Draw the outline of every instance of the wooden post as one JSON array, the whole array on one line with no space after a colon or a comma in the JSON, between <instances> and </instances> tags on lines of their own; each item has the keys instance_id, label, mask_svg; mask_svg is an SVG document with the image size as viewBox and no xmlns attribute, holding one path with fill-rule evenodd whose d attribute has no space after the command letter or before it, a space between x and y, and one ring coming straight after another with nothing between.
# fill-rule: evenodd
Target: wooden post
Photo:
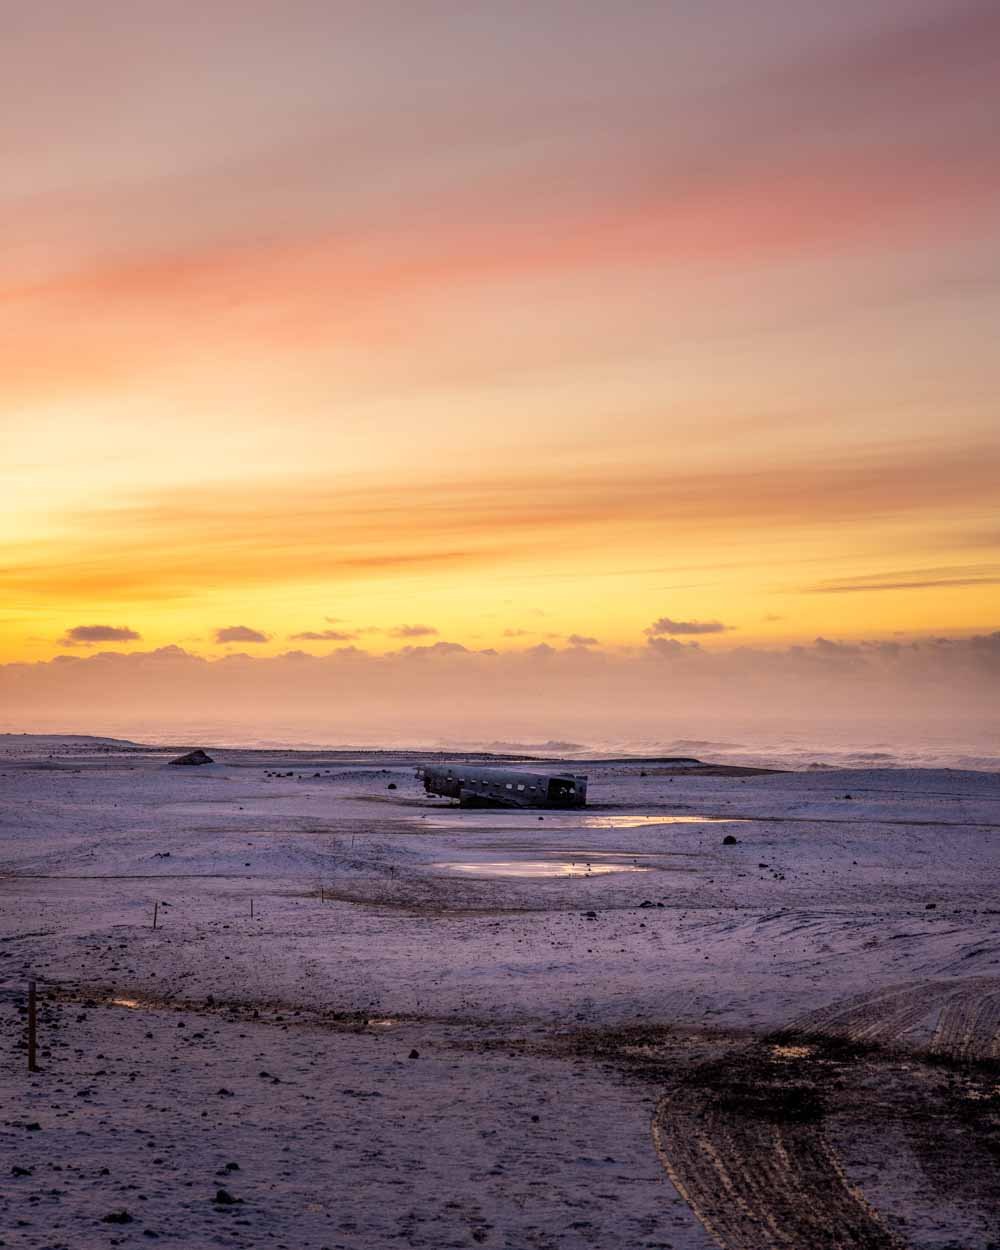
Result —
<instances>
[{"instance_id":1,"label":"wooden post","mask_svg":"<svg viewBox=\"0 0 1000 1250\"><path fill-rule=\"evenodd\" d=\"M250 903L250 914L251 920L254 916L254 901L251 896Z\"/></svg>"},{"instance_id":2,"label":"wooden post","mask_svg":"<svg viewBox=\"0 0 1000 1250\"><path fill-rule=\"evenodd\" d=\"M36 982L32 979L28 984L28 1070L33 1073L38 1071L37 1062L37 1015Z\"/></svg>"},{"instance_id":3,"label":"wooden post","mask_svg":"<svg viewBox=\"0 0 1000 1250\"><path fill-rule=\"evenodd\" d=\"M157 928L158 906L158 901L154 901L154 907L152 928L155 930Z\"/></svg>"},{"instance_id":4,"label":"wooden post","mask_svg":"<svg viewBox=\"0 0 1000 1250\"><path fill-rule=\"evenodd\" d=\"M325 893L324 888L321 884L320 889L320 897L321 901L325 902Z\"/></svg>"}]
</instances>

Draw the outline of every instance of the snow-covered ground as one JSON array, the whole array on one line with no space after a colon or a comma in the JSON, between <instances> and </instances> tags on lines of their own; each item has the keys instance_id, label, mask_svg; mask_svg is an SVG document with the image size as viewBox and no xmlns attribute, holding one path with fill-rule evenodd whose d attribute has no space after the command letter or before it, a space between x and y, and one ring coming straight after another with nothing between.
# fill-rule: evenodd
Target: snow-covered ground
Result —
<instances>
[{"instance_id":1,"label":"snow-covered ground","mask_svg":"<svg viewBox=\"0 0 1000 1250\"><path fill-rule=\"evenodd\" d=\"M967 1083L980 1144L1000 1129L995 1069L1000 998L1000 776L949 770L832 770L725 776L682 773L661 765L588 763L590 807L581 813L464 811L425 796L406 753L213 751L209 767L169 768L166 754L105 741L0 739L0 1012L5 1023L3 1143L12 1162L0 1172L0 1236L7 1245L79 1247L160 1239L167 1245L391 1246L803 1246L812 1217L842 1228L840 1245L986 1248L998 1238L987 1192L948 1180L899 1117L898 1177L867 1143L891 1131L866 1112L892 1088L901 1109L921 1104L894 1062ZM687 1122L714 1123L696 1074L723 1055L765 1089L836 1088L856 1093L824 1102L822 1134L844 1201L806 1212L802 1189L826 1181L805 1171L784 1197L800 1214L775 1213L775 1187L726 1159L741 1126L777 1123L731 1106L693 1155ZM779 1054L795 1079L759 1066L771 1032L791 1027L876 1048L843 1070L844 1054ZM42 1072L29 1079L21 1046L24 983L33 976L43 992ZM779 1143L758 1135L742 1151L813 1161L819 1156L805 1120L793 1113ZM966 1122L950 1103L928 1093L942 1141ZM727 1186L738 1221L711 1207ZM996 1173L989 1149L976 1163L986 1182ZM125 1209L132 1223L102 1223L103 1216ZM240 1201L214 1203L219 1188Z\"/></svg>"}]
</instances>

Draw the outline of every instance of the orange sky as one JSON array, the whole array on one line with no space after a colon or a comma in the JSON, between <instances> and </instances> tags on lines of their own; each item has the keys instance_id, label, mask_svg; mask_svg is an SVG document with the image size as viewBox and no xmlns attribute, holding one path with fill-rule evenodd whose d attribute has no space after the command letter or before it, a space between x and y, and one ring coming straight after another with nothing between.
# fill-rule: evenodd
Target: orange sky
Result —
<instances>
[{"instance_id":1,"label":"orange sky","mask_svg":"<svg viewBox=\"0 0 1000 1250\"><path fill-rule=\"evenodd\" d=\"M973 636L1000 624L1000 556L997 326L1000 322L997 6L901 0L672 6L554 0L540 5L265 2L141 6L98 0L68 13L26 11L11 19L0 82L4 155L0 367L0 663L177 644L203 655L396 648L407 635L504 650L588 638L604 649L643 647L654 620L710 648L786 646L821 635L842 640Z\"/></svg>"}]
</instances>

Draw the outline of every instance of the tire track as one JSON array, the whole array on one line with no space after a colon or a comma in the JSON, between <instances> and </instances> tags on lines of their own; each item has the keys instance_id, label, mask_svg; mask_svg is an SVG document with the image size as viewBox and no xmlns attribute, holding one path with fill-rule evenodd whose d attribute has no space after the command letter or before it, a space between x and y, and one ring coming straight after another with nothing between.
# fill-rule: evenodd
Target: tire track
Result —
<instances>
[{"instance_id":1,"label":"tire track","mask_svg":"<svg viewBox=\"0 0 1000 1250\"><path fill-rule=\"evenodd\" d=\"M967 1014L973 1004L1000 987L1000 982L995 978L954 979L910 982L836 1003L800 1018L792 1024L791 1031L806 1036L840 1036L859 1042L893 1043L936 1010L941 1010L946 1015L954 1009ZM975 1027L981 1031L989 1028L990 1015L979 1012L974 1019L983 1019ZM935 1036L950 1037L955 1026L949 1025L943 1035L940 1023ZM992 1044L994 1029L989 1030L989 1044Z\"/></svg>"},{"instance_id":2,"label":"tire track","mask_svg":"<svg viewBox=\"0 0 1000 1250\"><path fill-rule=\"evenodd\" d=\"M952 998L942 1010L930 1047L934 1053L951 1055L958 1058L979 1060L1000 1058L1000 980L989 979Z\"/></svg>"},{"instance_id":3,"label":"tire track","mask_svg":"<svg viewBox=\"0 0 1000 1250\"><path fill-rule=\"evenodd\" d=\"M652 1130L655 1149L668 1176L701 1223L724 1250L816 1250L824 1246L859 1250L903 1250L903 1244L883 1223L858 1190L849 1183L821 1128L821 1113L807 1092L792 1086L792 1099L780 1073L773 1072L770 1080L757 1069L761 1054L755 1047L750 1064L741 1064L738 1057L728 1062L740 1075L720 1093L715 1081L717 1070L705 1074L715 1087L689 1086L664 1097L656 1108ZM753 1081L752 1093L742 1078Z\"/></svg>"},{"instance_id":4,"label":"tire track","mask_svg":"<svg viewBox=\"0 0 1000 1250\"><path fill-rule=\"evenodd\" d=\"M862 1063L852 1082L865 1072L878 1074L866 1047L895 1042L936 1010L938 1017L931 1050L960 1059L995 1059L1000 1051L1000 977L907 982L828 1005L797 1020L785 1034L700 1068L658 1103L652 1122L653 1147L678 1193L723 1250L904 1250L905 1245L848 1179L824 1132L824 1091L841 1086L849 1064ZM937 1135L926 1141L919 1114L907 1131L926 1174L941 1192L955 1191L955 1178L934 1152ZM966 1159L977 1154L983 1134L969 1138L966 1109L959 1108L958 1122L944 1121ZM972 1201L981 1202L978 1181L966 1195Z\"/></svg>"}]
</instances>

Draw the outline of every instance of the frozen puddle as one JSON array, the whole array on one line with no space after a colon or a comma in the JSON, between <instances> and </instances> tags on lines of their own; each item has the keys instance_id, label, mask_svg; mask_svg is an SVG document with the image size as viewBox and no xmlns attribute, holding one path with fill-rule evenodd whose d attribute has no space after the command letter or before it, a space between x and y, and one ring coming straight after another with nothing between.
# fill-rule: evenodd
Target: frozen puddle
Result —
<instances>
[{"instance_id":1,"label":"frozen puddle","mask_svg":"<svg viewBox=\"0 0 1000 1250\"><path fill-rule=\"evenodd\" d=\"M592 860L539 859L492 860L436 863L434 867L449 871L479 876L498 877L561 877L587 877L622 872L648 872L652 866L632 862Z\"/></svg>"}]
</instances>

